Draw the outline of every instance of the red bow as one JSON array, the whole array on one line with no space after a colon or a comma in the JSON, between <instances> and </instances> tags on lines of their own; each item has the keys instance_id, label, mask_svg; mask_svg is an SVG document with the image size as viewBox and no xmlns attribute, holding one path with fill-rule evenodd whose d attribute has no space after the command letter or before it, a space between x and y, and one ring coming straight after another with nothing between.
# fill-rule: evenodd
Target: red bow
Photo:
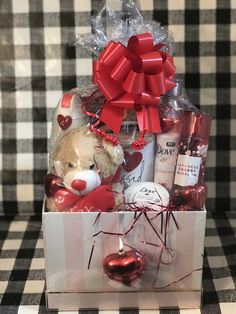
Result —
<instances>
[{"instance_id":1,"label":"red bow","mask_svg":"<svg viewBox=\"0 0 236 314\"><path fill-rule=\"evenodd\" d=\"M162 45L154 45L153 36L149 33L145 33L130 37L127 47L120 43L111 41L99 56L98 60L93 62L93 75L94 83L98 85L100 90L106 98L100 118L108 127L116 133L119 133L120 127L125 116L126 109L135 109L140 131L146 130L150 132L160 132L160 124L158 115L157 106L160 100L160 95L173 88L175 84L172 80L175 73L175 67L173 63L173 57L166 55L164 52L158 51Z\"/></svg>"}]
</instances>

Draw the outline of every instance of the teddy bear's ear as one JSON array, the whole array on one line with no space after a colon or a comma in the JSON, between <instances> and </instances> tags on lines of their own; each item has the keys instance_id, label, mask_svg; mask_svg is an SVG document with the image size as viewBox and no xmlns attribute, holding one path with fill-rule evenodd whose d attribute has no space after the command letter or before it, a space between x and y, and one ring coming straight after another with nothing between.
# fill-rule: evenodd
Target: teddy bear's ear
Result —
<instances>
[{"instance_id":1,"label":"teddy bear's ear","mask_svg":"<svg viewBox=\"0 0 236 314\"><path fill-rule=\"evenodd\" d=\"M121 145L115 145L112 143L104 139L102 140L102 144L104 148L110 156L111 157L111 161L116 165L121 165L123 163L124 159L124 153L122 148Z\"/></svg>"},{"instance_id":2,"label":"teddy bear's ear","mask_svg":"<svg viewBox=\"0 0 236 314\"><path fill-rule=\"evenodd\" d=\"M61 177L63 172L62 165L61 161L57 160L54 160L53 163L54 168L57 176Z\"/></svg>"}]
</instances>

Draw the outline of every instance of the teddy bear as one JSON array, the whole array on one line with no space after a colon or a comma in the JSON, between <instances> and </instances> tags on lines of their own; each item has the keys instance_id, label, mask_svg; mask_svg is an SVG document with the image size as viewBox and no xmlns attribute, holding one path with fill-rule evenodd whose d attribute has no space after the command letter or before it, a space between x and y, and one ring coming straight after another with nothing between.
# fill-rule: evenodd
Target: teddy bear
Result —
<instances>
[{"instance_id":1,"label":"teddy bear","mask_svg":"<svg viewBox=\"0 0 236 314\"><path fill-rule=\"evenodd\" d=\"M119 178L119 166L123 163L124 155L122 147L118 144L116 145L110 141L92 132L86 126L72 129L63 136L54 150L51 155L50 162L51 172L46 176L45 183L45 190L47 198L46 206L49 211L70 211L74 212L81 211L107 211L119 207L123 202L123 189L121 183L118 182Z\"/></svg>"}]
</instances>

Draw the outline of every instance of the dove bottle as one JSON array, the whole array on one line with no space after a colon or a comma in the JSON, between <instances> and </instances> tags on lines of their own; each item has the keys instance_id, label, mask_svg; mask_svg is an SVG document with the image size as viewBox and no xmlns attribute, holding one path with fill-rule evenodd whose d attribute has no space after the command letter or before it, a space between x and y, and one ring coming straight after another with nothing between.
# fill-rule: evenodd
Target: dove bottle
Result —
<instances>
[{"instance_id":1,"label":"dove bottle","mask_svg":"<svg viewBox=\"0 0 236 314\"><path fill-rule=\"evenodd\" d=\"M178 151L178 147L184 116L187 109L192 106L188 100L186 95L184 91L183 84L182 80L176 80L176 86L165 94L162 97L161 101L159 105L160 119L161 121L162 133L156 135L155 161L154 178L154 182L158 183L162 185L170 192L172 189L174 177L176 163Z\"/></svg>"}]
</instances>

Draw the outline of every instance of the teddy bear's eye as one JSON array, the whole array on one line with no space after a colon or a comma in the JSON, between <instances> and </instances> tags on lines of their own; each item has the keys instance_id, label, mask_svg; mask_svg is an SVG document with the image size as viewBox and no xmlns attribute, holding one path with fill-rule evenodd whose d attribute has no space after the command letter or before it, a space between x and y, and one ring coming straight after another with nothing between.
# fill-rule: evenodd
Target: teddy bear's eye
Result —
<instances>
[{"instance_id":1,"label":"teddy bear's eye","mask_svg":"<svg viewBox=\"0 0 236 314\"><path fill-rule=\"evenodd\" d=\"M93 163L91 166L90 164L90 170L94 169L94 165L95 166Z\"/></svg>"},{"instance_id":2,"label":"teddy bear's eye","mask_svg":"<svg viewBox=\"0 0 236 314\"><path fill-rule=\"evenodd\" d=\"M73 168L74 167L72 163L71 162L67 162L68 169L69 168Z\"/></svg>"}]
</instances>

